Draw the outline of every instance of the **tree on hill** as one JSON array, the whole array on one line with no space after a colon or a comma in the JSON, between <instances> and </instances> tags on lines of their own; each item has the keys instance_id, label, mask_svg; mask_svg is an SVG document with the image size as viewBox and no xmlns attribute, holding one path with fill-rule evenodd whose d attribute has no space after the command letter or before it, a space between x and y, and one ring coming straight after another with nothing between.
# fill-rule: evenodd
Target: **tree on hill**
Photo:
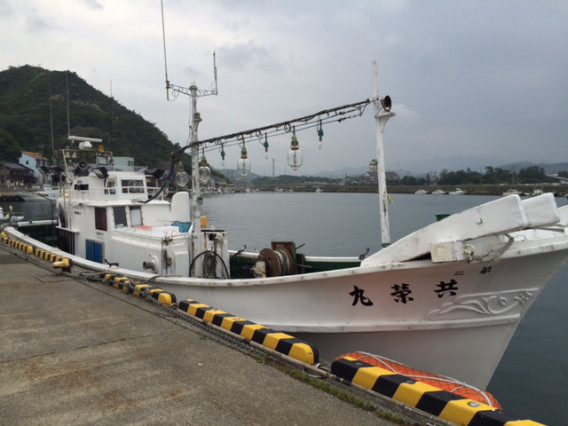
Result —
<instances>
[{"instance_id":1,"label":"tree on hill","mask_svg":"<svg viewBox=\"0 0 568 426\"><path fill-rule=\"evenodd\" d=\"M0 73L0 144L3 160L16 161L21 150L40 152L47 158L53 158L51 125L53 125L53 147L55 151L68 145L67 95L68 96L70 133L76 136L94 137L103 139L106 148L118 156L133 156L137 165L166 168L170 166L168 154L175 149L165 134L154 125L108 96L92 87L75 73L68 71L51 71L38 67L26 65L19 67L12 67ZM184 155L183 162L189 168L189 156Z\"/></svg>"}]
</instances>

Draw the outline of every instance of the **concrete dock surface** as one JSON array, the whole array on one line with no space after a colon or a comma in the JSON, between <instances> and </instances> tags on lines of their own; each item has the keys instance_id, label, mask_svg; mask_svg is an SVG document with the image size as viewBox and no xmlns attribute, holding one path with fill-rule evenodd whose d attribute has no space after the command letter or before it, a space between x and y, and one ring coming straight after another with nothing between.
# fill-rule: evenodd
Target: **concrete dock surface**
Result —
<instances>
[{"instance_id":1,"label":"concrete dock surface","mask_svg":"<svg viewBox=\"0 0 568 426\"><path fill-rule=\"evenodd\" d=\"M0 423L6 425L48 425L83 424L114 425L125 424L188 425L218 424L229 425L400 425L400 420L386 419L322 391L242 351L171 315L167 310L107 285L80 280L57 273L0 245ZM402 415L403 422L426 424L426 419L410 421Z\"/></svg>"}]
</instances>

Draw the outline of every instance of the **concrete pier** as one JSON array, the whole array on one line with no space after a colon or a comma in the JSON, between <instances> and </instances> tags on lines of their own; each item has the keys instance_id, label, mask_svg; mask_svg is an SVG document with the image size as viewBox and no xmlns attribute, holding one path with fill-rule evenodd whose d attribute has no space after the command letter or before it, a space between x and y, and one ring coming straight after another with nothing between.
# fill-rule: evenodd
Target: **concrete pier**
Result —
<instances>
[{"instance_id":1,"label":"concrete pier","mask_svg":"<svg viewBox=\"0 0 568 426\"><path fill-rule=\"evenodd\" d=\"M303 424L318 425L391 425L403 422L436 424L430 417L411 421L393 404L397 419L385 419L307 384L262 361L177 318L161 307L103 284L65 276L40 265L40 261L0 246L0 420L5 425L74 424L148 424L299 425Z\"/></svg>"}]
</instances>

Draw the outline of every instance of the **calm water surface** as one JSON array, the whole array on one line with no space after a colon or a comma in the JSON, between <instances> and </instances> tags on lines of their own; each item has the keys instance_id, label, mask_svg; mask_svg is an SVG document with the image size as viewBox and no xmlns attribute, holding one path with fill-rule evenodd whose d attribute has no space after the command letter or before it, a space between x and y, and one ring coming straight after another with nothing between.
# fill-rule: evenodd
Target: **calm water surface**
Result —
<instances>
[{"instance_id":1,"label":"calm water surface","mask_svg":"<svg viewBox=\"0 0 568 426\"><path fill-rule=\"evenodd\" d=\"M297 245L306 244L299 251L312 255L357 256L369 249L371 254L380 248L380 226L378 220L379 205L377 194L297 193L253 193L205 197L203 212L208 218L209 224L228 231L230 249L241 249L246 245L248 251L257 251L270 246L270 241L294 241ZM565 306L568 299L568 267L564 267L556 276L537 300L518 328L488 388L497 398L506 410L537 421L553 425L565 424L566 417L564 404L568 396L568 310ZM393 194L390 209L391 233L393 241L434 221L437 213L454 213L497 198L480 196L419 195ZM11 203L16 211L22 211L27 219L44 219L50 217L52 211L50 202L29 202L25 203ZM566 199L556 198L559 206L566 204ZM2 203L5 212L10 203Z\"/></svg>"},{"instance_id":2,"label":"calm water surface","mask_svg":"<svg viewBox=\"0 0 568 426\"><path fill-rule=\"evenodd\" d=\"M205 199L202 213L208 216L209 224L228 230L230 248L239 249L246 245L249 252L270 246L270 241L294 241L296 245L305 244L299 251L312 255L344 255L355 256L365 252L368 246L371 253L380 248L379 204L377 194L295 193L253 193L213 196ZM568 397L568 310L565 306L568 300L568 266L566 266L553 279L534 304L518 328L488 388L502 404L506 411L537 421L553 425L565 424L567 416L564 404ZM393 194L390 208L391 235L393 241L434 221L437 213L454 213L497 198L492 196L424 195ZM556 198L559 206L567 204L564 198Z\"/></svg>"}]
</instances>

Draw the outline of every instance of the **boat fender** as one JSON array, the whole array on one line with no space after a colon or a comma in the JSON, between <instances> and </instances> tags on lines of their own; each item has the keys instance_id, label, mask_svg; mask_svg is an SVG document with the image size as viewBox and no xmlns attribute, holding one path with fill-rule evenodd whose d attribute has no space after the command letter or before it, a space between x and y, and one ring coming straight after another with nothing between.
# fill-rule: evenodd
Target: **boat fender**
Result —
<instances>
[{"instance_id":1,"label":"boat fender","mask_svg":"<svg viewBox=\"0 0 568 426\"><path fill-rule=\"evenodd\" d=\"M70 272L71 265L69 259L65 258L61 258L61 259L57 261L52 263L52 268L56 269L60 269L67 272Z\"/></svg>"}]
</instances>

